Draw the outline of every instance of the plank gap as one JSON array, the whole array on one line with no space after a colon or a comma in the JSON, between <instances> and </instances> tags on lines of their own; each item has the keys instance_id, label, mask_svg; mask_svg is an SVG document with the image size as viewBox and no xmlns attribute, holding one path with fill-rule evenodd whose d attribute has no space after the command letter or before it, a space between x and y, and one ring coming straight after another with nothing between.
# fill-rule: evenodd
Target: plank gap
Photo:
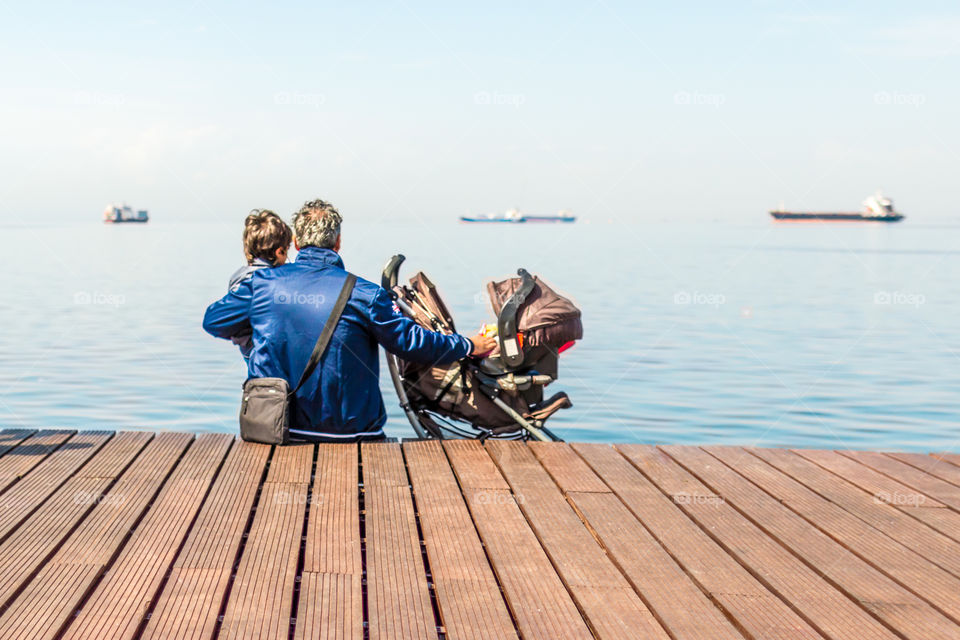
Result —
<instances>
[{"instance_id":1,"label":"plank gap","mask_svg":"<svg viewBox=\"0 0 960 640\"><path fill-rule=\"evenodd\" d=\"M298 609L300 600L302 579L305 564L306 546L313 491L317 472L318 448L314 443L310 478L306 494L307 498L305 506L297 563L296 567L290 615L289 640L293 640L295 635Z\"/></svg>"},{"instance_id":2,"label":"plank gap","mask_svg":"<svg viewBox=\"0 0 960 640\"><path fill-rule=\"evenodd\" d=\"M360 541L361 571L362 628L364 640L369 640L370 636L369 611L367 575L367 550L366 527L365 498L363 466L363 447L358 443L357 448L357 463L358 473L357 477L358 487L358 500L359 518L358 518Z\"/></svg>"}]
</instances>

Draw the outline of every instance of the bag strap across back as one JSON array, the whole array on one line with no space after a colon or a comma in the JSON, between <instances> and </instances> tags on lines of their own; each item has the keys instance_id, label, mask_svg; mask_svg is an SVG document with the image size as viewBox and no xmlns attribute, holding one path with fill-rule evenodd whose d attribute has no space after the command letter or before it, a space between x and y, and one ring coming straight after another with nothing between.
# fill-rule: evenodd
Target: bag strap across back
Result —
<instances>
[{"instance_id":1,"label":"bag strap across back","mask_svg":"<svg viewBox=\"0 0 960 640\"><path fill-rule=\"evenodd\" d=\"M338 322L344 311L356 282L356 276L349 272L338 297L319 336L306 366L295 388L290 393L291 397L296 393L315 370L328 346Z\"/></svg>"}]
</instances>

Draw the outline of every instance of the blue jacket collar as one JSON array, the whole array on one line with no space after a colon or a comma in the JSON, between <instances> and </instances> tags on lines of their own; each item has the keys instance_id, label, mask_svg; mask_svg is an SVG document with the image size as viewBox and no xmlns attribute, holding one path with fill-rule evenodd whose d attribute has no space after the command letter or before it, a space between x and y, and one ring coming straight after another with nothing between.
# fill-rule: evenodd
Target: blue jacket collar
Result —
<instances>
[{"instance_id":1,"label":"blue jacket collar","mask_svg":"<svg viewBox=\"0 0 960 640\"><path fill-rule=\"evenodd\" d=\"M342 269L344 267L342 259L339 254L331 249L315 247L316 246L307 246L300 249L296 258L297 263L303 262L309 264L328 264Z\"/></svg>"}]
</instances>

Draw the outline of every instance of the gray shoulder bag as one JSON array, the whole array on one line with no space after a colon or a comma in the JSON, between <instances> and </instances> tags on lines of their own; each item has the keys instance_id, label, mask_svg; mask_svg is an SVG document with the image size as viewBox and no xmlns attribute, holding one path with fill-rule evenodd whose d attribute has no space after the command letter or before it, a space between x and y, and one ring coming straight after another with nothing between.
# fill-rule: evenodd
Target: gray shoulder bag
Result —
<instances>
[{"instance_id":1,"label":"gray shoulder bag","mask_svg":"<svg viewBox=\"0 0 960 640\"><path fill-rule=\"evenodd\" d=\"M348 274L338 298L319 336L306 366L295 388L291 392L288 381L282 378L248 378L243 385L243 393L239 418L241 438L246 441L268 444L285 444L289 442L290 413L289 408L290 400L314 371L327 348L352 292L357 277L352 274Z\"/></svg>"}]
</instances>

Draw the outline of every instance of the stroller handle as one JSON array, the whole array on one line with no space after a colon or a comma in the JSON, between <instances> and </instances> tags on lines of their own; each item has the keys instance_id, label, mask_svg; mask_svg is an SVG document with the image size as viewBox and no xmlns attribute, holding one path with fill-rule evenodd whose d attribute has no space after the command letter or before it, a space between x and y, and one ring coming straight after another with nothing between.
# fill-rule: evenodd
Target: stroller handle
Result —
<instances>
[{"instance_id":1,"label":"stroller handle","mask_svg":"<svg viewBox=\"0 0 960 640\"><path fill-rule=\"evenodd\" d=\"M400 400L400 406L406 415L417 436L422 439L429 436L417 416L404 389L397 359L393 354L386 352L385 354L391 379ZM399 269L405 258L401 253L390 258L382 272L381 285L399 305L403 304L392 289L397 285Z\"/></svg>"},{"instance_id":2,"label":"stroller handle","mask_svg":"<svg viewBox=\"0 0 960 640\"><path fill-rule=\"evenodd\" d=\"M534 289L536 284L534 279L526 269L521 268L516 272L521 279L521 283L517 290L504 302L498 315L498 340L500 344L501 359L510 367L515 368L521 366L524 360L524 354L517 342L517 315L519 308Z\"/></svg>"},{"instance_id":3,"label":"stroller handle","mask_svg":"<svg viewBox=\"0 0 960 640\"><path fill-rule=\"evenodd\" d=\"M391 257L383 269L381 279L381 286L393 295L392 289L398 284L398 276L400 267L405 260L405 256L401 254L397 254Z\"/></svg>"}]
</instances>

